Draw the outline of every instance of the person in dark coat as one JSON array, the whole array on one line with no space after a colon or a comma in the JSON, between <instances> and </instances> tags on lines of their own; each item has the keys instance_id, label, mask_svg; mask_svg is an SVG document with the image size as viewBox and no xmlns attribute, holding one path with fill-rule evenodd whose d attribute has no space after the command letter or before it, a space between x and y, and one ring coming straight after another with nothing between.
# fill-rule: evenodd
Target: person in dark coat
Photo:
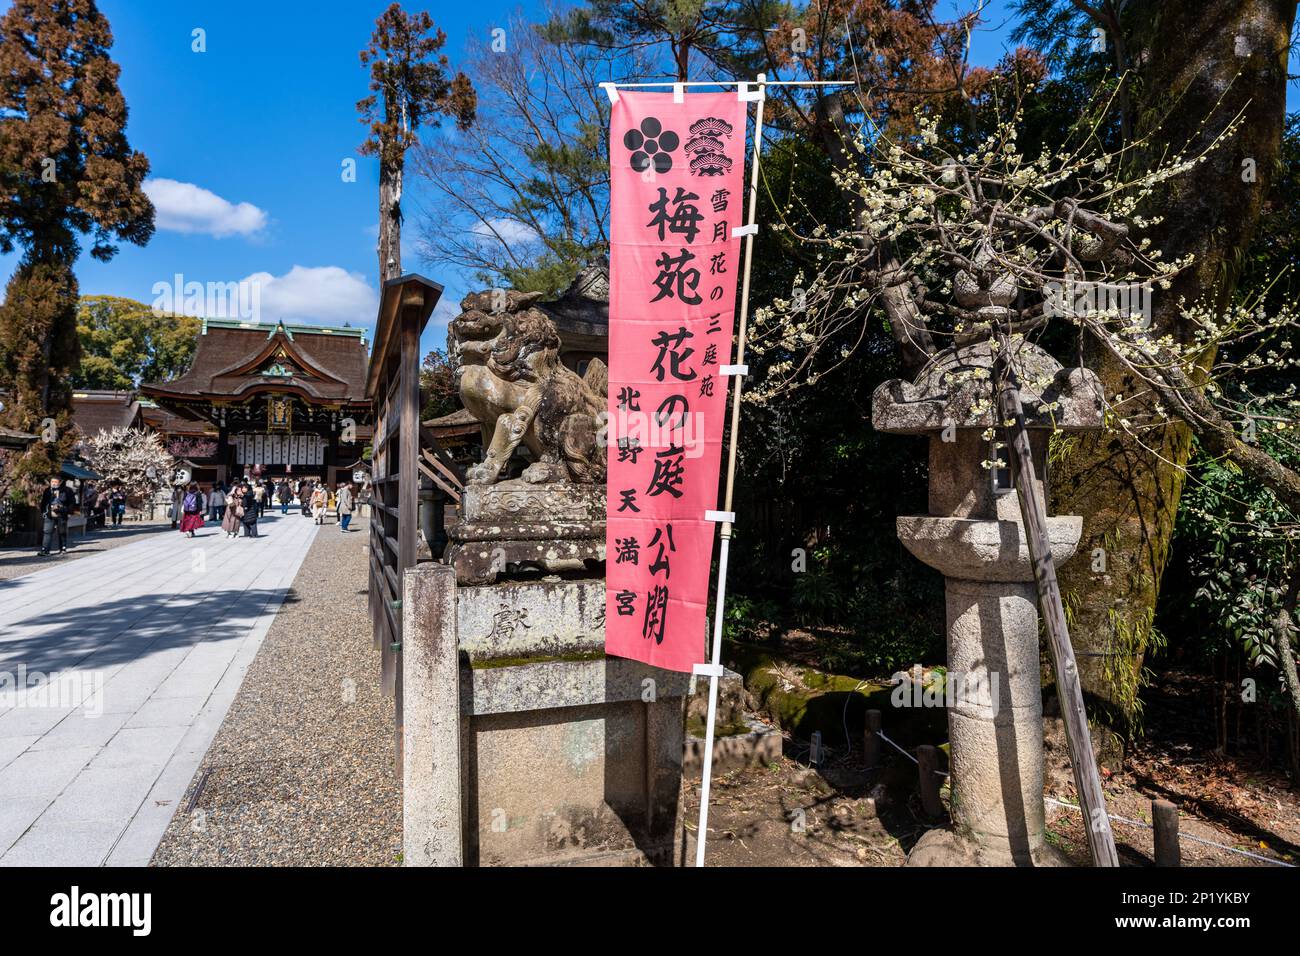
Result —
<instances>
[{"instance_id":1,"label":"person in dark coat","mask_svg":"<svg viewBox=\"0 0 1300 956\"><path fill-rule=\"evenodd\" d=\"M66 553L68 537L68 517L77 508L77 498L73 491L63 485L61 476L50 477L49 485L43 492L39 507L43 520L43 546L38 554L45 556L50 554L54 538L57 534L60 554Z\"/></svg>"},{"instance_id":2,"label":"person in dark coat","mask_svg":"<svg viewBox=\"0 0 1300 956\"><path fill-rule=\"evenodd\" d=\"M257 527L259 502L258 497L251 486L247 486L244 491L242 502L244 513L241 519L243 525L245 537L258 537Z\"/></svg>"}]
</instances>

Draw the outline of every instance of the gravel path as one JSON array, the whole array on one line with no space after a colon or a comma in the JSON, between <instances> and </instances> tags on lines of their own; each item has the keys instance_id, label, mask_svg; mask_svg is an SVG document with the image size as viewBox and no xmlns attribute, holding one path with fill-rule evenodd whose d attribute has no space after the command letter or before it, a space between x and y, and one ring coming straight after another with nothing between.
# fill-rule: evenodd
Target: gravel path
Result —
<instances>
[{"instance_id":1,"label":"gravel path","mask_svg":"<svg viewBox=\"0 0 1300 956\"><path fill-rule=\"evenodd\" d=\"M151 865L348 865L371 866L398 865L401 846L401 786L395 775L393 700L379 693L379 655L373 650L367 601L367 523L361 518L346 535L331 523L320 531L228 714L155 854Z\"/></svg>"},{"instance_id":2,"label":"gravel path","mask_svg":"<svg viewBox=\"0 0 1300 956\"><path fill-rule=\"evenodd\" d=\"M49 567L56 563L71 561L137 541L147 535L162 532L176 534L180 532L172 530L168 519L129 521L115 529L110 526L102 529L96 529L84 538L79 532L73 534L68 554L43 557L38 555L36 546L20 548L0 548L0 581L14 579Z\"/></svg>"}]
</instances>

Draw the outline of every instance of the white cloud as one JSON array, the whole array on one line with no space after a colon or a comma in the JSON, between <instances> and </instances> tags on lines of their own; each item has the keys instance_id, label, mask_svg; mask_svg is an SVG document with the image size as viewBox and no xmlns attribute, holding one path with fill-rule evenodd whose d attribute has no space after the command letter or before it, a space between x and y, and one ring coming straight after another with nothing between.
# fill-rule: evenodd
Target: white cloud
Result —
<instances>
[{"instance_id":1,"label":"white cloud","mask_svg":"<svg viewBox=\"0 0 1300 956\"><path fill-rule=\"evenodd\" d=\"M373 323L378 309L378 295L361 274L348 272L337 266L310 267L295 265L286 274L277 277L265 272L254 273L242 281L256 285L261 322L292 321L326 325L342 325L345 321L356 327Z\"/></svg>"},{"instance_id":2,"label":"white cloud","mask_svg":"<svg viewBox=\"0 0 1300 956\"><path fill-rule=\"evenodd\" d=\"M232 203L210 191L194 184L163 178L151 178L144 181L143 188L156 208L156 225L161 229L193 234L207 234L219 239L233 235L251 235L261 231L267 225L268 217L265 211L248 202Z\"/></svg>"},{"instance_id":3,"label":"white cloud","mask_svg":"<svg viewBox=\"0 0 1300 956\"><path fill-rule=\"evenodd\" d=\"M499 218L483 222L478 222L471 231L478 236L494 240L499 236L505 243L510 244L535 241L539 238L535 229L527 224L514 220L503 218Z\"/></svg>"}]
</instances>

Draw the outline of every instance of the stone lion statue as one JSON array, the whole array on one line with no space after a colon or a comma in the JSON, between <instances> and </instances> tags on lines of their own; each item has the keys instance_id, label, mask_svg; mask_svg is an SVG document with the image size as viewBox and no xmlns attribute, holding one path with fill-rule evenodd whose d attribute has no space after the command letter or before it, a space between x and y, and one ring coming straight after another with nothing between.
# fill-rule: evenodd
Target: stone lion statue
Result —
<instances>
[{"instance_id":1,"label":"stone lion statue","mask_svg":"<svg viewBox=\"0 0 1300 956\"><path fill-rule=\"evenodd\" d=\"M597 435L605 412L608 376L605 364L594 358L582 378L559 362L559 334L549 316L532 306L542 294L492 290L469 295L461 302L462 314L449 325L449 345L456 362L456 382L463 405L479 420L487 453L485 460L468 471L468 483L486 485L495 484L520 442L536 459L521 475L527 482L540 483L568 480L583 484L604 482L606 474L606 450Z\"/></svg>"}]
</instances>

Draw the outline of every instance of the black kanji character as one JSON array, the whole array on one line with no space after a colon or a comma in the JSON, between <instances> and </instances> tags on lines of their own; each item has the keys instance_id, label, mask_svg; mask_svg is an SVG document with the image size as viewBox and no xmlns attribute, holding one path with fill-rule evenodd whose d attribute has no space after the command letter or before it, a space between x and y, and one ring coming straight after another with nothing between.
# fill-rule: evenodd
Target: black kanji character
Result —
<instances>
[{"instance_id":1,"label":"black kanji character","mask_svg":"<svg viewBox=\"0 0 1300 956\"><path fill-rule=\"evenodd\" d=\"M680 498L683 493L677 486L683 482L685 469L684 462L684 448L674 445L663 451L656 453L655 468L646 493L650 496L657 496L665 492L676 498Z\"/></svg>"},{"instance_id":2,"label":"black kanji character","mask_svg":"<svg viewBox=\"0 0 1300 956\"><path fill-rule=\"evenodd\" d=\"M683 188L677 187L676 194L671 201L675 208L670 213L668 209L669 202L666 188L658 187L659 199L649 206L649 211L655 215L646 227L656 228L661 241L665 239L665 231L685 236L688 244L693 242L699 231L699 224L705 217L690 200L699 200L698 195L686 192Z\"/></svg>"},{"instance_id":3,"label":"black kanji character","mask_svg":"<svg viewBox=\"0 0 1300 956\"><path fill-rule=\"evenodd\" d=\"M616 557L615 564L629 563L639 566L639 553L640 547L635 537L615 538Z\"/></svg>"},{"instance_id":4,"label":"black kanji character","mask_svg":"<svg viewBox=\"0 0 1300 956\"><path fill-rule=\"evenodd\" d=\"M689 413L689 402L683 394L675 394L667 397L661 404L655 414L655 423L660 427L668 426L669 430L677 429L685 427L686 420ZM677 410L680 405L680 421L673 420L679 414Z\"/></svg>"},{"instance_id":5,"label":"black kanji character","mask_svg":"<svg viewBox=\"0 0 1300 956\"><path fill-rule=\"evenodd\" d=\"M648 547L653 548L658 544L658 552L649 569L652 575L657 575L662 569L665 579L670 578L670 563L666 555L676 551L671 524L667 524L661 529L657 527ZM660 538L666 538L666 548L664 541Z\"/></svg>"},{"instance_id":6,"label":"black kanji character","mask_svg":"<svg viewBox=\"0 0 1300 956\"><path fill-rule=\"evenodd\" d=\"M625 385L618 391L618 408L631 411L641 411L637 401L641 395L640 391Z\"/></svg>"},{"instance_id":7,"label":"black kanji character","mask_svg":"<svg viewBox=\"0 0 1300 956\"><path fill-rule=\"evenodd\" d=\"M690 381L698 374L692 369L681 368L694 352L693 348L682 348L686 339L695 337L691 331L680 325L677 333L671 333L662 329L650 343L659 349L658 355L650 370L655 375L658 382L663 382L666 371L679 381ZM665 358L668 358L670 368L666 370L663 365Z\"/></svg>"},{"instance_id":8,"label":"black kanji character","mask_svg":"<svg viewBox=\"0 0 1300 956\"><path fill-rule=\"evenodd\" d=\"M635 613L634 603L636 595L634 591L625 591L616 592L614 596L617 604L616 613L619 616L633 616Z\"/></svg>"},{"instance_id":9,"label":"black kanji character","mask_svg":"<svg viewBox=\"0 0 1300 956\"><path fill-rule=\"evenodd\" d=\"M640 512L640 508L636 506L635 501L636 492L635 489L626 489L619 492L622 498L620 506L617 510L621 512L628 510L635 512Z\"/></svg>"},{"instance_id":10,"label":"black kanji character","mask_svg":"<svg viewBox=\"0 0 1300 956\"><path fill-rule=\"evenodd\" d=\"M624 437L617 440L617 446L619 450L617 460L620 462L629 461L636 466L638 456L643 449L638 438L632 437Z\"/></svg>"},{"instance_id":11,"label":"black kanji character","mask_svg":"<svg viewBox=\"0 0 1300 956\"><path fill-rule=\"evenodd\" d=\"M661 270L654 282L659 291L650 301L655 302L661 299L675 297L684 304L695 305L703 301L695 292L701 275L698 269L685 267L695 256L683 247L679 256L672 256L665 250L656 261L656 266Z\"/></svg>"},{"instance_id":12,"label":"black kanji character","mask_svg":"<svg viewBox=\"0 0 1300 956\"><path fill-rule=\"evenodd\" d=\"M652 635L657 645L662 643L666 619L666 612L668 604L668 590L666 586L659 585L655 587L653 591L647 592L647 603L643 625L643 638L649 639Z\"/></svg>"}]
</instances>

